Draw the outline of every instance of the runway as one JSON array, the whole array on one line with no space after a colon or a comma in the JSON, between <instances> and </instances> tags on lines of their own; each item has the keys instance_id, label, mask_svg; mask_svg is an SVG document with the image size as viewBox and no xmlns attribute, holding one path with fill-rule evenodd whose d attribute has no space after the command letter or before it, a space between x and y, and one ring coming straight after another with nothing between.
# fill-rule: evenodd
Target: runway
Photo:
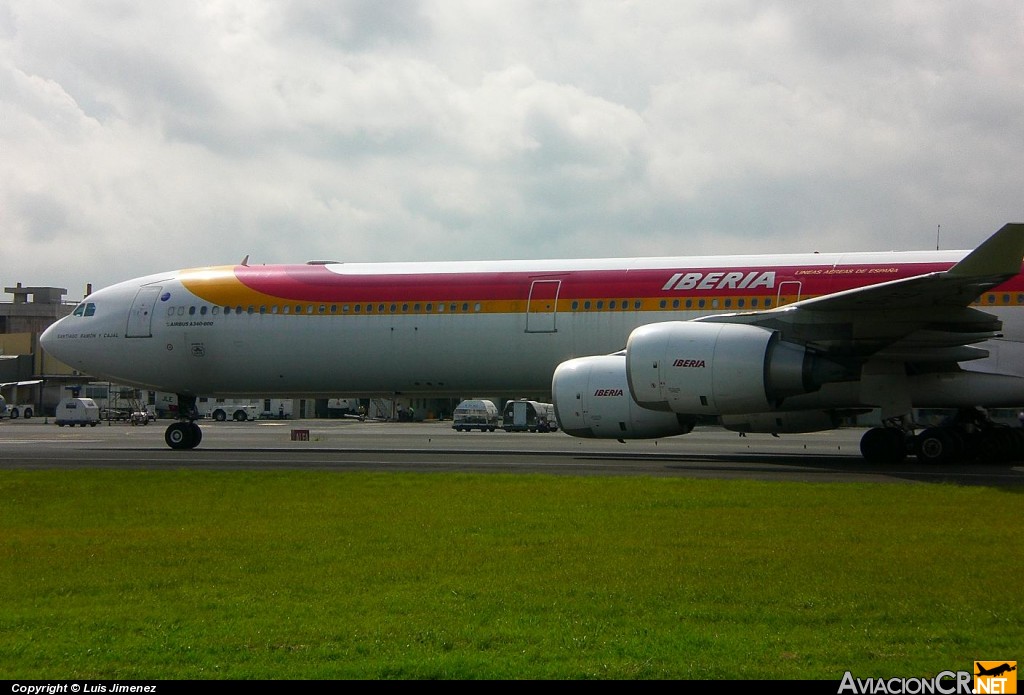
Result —
<instances>
[{"instance_id":1,"label":"runway","mask_svg":"<svg viewBox=\"0 0 1024 695\"><path fill-rule=\"evenodd\" d=\"M631 475L816 482L941 483L998 487L1024 486L1024 464L970 464L924 465L911 458L898 465L883 466L864 463L858 450L862 429L844 429L819 433L776 437L752 434L745 437L717 428L700 428L685 436L647 441L580 440L561 433L454 432L449 422L402 423L348 420L322 420L227 422L201 421L203 440L198 449L174 452L164 444L164 430L170 421L157 421L145 426L103 422L95 427L60 427L42 418L0 421L0 469L84 468L179 468L222 470L318 470L447 473L455 472L572 475Z\"/></svg>"}]
</instances>

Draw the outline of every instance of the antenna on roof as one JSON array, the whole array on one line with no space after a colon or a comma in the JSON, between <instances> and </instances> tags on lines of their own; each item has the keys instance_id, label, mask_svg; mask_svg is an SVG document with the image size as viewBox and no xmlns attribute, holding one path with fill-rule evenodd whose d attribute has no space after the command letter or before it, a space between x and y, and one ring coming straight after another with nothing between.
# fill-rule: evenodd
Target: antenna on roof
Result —
<instances>
[{"instance_id":1,"label":"antenna on roof","mask_svg":"<svg viewBox=\"0 0 1024 695\"><path fill-rule=\"evenodd\" d=\"M249 254L247 254L242 260L240 264L240 265L244 266L248 266Z\"/></svg>"},{"instance_id":2,"label":"antenna on roof","mask_svg":"<svg viewBox=\"0 0 1024 695\"><path fill-rule=\"evenodd\" d=\"M941 225L937 225L936 244L936 250L939 250L939 234L941 229Z\"/></svg>"}]
</instances>

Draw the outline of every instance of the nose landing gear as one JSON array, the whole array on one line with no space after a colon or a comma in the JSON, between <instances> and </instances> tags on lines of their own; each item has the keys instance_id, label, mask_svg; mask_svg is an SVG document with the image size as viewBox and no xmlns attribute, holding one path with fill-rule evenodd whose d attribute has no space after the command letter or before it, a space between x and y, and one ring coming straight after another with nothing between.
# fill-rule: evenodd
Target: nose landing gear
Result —
<instances>
[{"instance_id":1,"label":"nose landing gear","mask_svg":"<svg viewBox=\"0 0 1024 695\"><path fill-rule=\"evenodd\" d=\"M202 430L196 422L197 412L195 406L197 397L177 394L179 420L169 425L165 432L165 442L171 448L177 450L189 450L198 446L202 439Z\"/></svg>"}]
</instances>

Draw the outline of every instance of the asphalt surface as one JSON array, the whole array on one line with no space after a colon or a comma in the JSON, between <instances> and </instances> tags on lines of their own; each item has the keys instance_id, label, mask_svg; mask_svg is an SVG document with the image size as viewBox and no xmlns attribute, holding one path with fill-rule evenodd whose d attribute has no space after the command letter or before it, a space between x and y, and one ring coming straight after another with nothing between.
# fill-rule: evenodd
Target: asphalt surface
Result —
<instances>
[{"instance_id":1,"label":"asphalt surface","mask_svg":"<svg viewBox=\"0 0 1024 695\"><path fill-rule=\"evenodd\" d=\"M582 440L560 433L454 432L450 422L403 423L348 420L321 420L226 422L200 421L204 439L196 450L173 451L163 442L167 419L140 425L104 422L94 427L58 427L49 419L36 417L30 420L0 420L0 469L85 468L170 468L270 470L286 469L356 471L537 473L559 475L633 475L819 482L875 482L912 484L945 483L1006 488L1024 486L1024 463L925 465L911 458L897 465L865 464L858 450L863 429L844 429L820 433L780 436L750 434L745 437L717 428L700 428L689 435L649 441Z\"/></svg>"}]
</instances>

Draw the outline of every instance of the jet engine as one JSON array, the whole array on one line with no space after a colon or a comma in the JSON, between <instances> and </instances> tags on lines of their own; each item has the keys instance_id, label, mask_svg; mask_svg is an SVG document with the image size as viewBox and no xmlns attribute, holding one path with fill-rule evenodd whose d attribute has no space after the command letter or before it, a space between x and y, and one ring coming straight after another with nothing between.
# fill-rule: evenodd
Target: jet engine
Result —
<instances>
[{"instance_id":1,"label":"jet engine","mask_svg":"<svg viewBox=\"0 0 1024 695\"><path fill-rule=\"evenodd\" d=\"M841 366L808 351L804 346L783 342L778 332L750 325L696 322L664 322L639 327L631 333L626 350L626 371L630 392L639 405L648 409L694 415L719 415L770 412L786 397L816 391L824 382L844 379L845 371Z\"/></svg>"},{"instance_id":2,"label":"jet engine","mask_svg":"<svg viewBox=\"0 0 1024 695\"><path fill-rule=\"evenodd\" d=\"M693 430L692 422L673 413L642 408L631 397L627 383L625 352L611 355L596 356L573 359L558 365L552 380L552 396L556 417L562 430L573 436L587 438L641 439L685 434Z\"/></svg>"},{"instance_id":3,"label":"jet engine","mask_svg":"<svg viewBox=\"0 0 1024 695\"><path fill-rule=\"evenodd\" d=\"M777 331L741 324L690 322L665 322L638 327L630 336L625 350L611 355L577 358L560 364L552 379L552 397L561 429L574 436L623 439L671 436L689 433L700 416L721 416L728 427L750 431L814 431L832 420L826 412L793 416L773 412L786 397L816 391L823 383L850 378L845 368L807 350L804 346L783 342Z\"/></svg>"}]
</instances>

